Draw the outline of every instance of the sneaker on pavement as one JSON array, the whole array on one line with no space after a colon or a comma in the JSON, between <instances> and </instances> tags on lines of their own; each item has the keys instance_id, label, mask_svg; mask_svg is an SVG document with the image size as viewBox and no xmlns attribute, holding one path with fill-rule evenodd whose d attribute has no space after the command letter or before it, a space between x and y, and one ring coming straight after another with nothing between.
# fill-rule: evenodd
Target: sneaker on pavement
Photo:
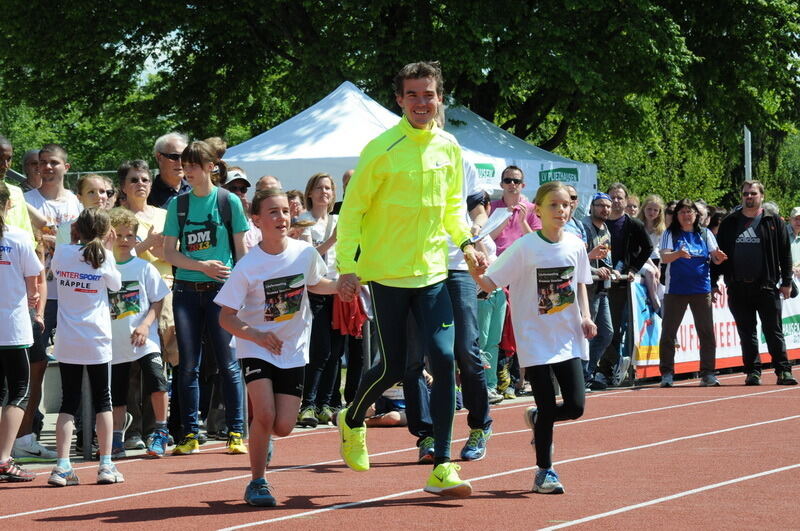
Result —
<instances>
[{"instance_id":1,"label":"sneaker on pavement","mask_svg":"<svg viewBox=\"0 0 800 531\"><path fill-rule=\"evenodd\" d=\"M126 439L124 444L124 448L128 450L141 450L146 448L146 445L139 434L134 434Z\"/></svg>"},{"instance_id":2,"label":"sneaker on pavement","mask_svg":"<svg viewBox=\"0 0 800 531\"><path fill-rule=\"evenodd\" d=\"M524 412L524 419L527 425L531 430L535 430L535 423L538 412L538 409L535 407L528 407Z\"/></svg>"},{"instance_id":3,"label":"sneaker on pavement","mask_svg":"<svg viewBox=\"0 0 800 531\"><path fill-rule=\"evenodd\" d=\"M487 389L488 401L489 405L495 405L500 403L504 400L503 396L494 389Z\"/></svg>"},{"instance_id":4,"label":"sneaker on pavement","mask_svg":"<svg viewBox=\"0 0 800 531\"><path fill-rule=\"evenodd\" d=\"M229 432L227 441L226 446L228 454L247 454L248 450L243 441L241 433L235 432Z\"/></svg>"},{"instance_id":5,"label":"sneaker on pavement","mask_svg":"<svg viewBox=\"0 0 800 531\"><path fill-rule=\"evenodd\" d=\"M433 464L435 455L434 446L435 441L433 437L429 436L424 438L417 442L419 451L418 452L418 464Z\"/></svg>"},{"instance_id":6,"label":"sneaker on pavement","mask_svg":"<svg viewBox=\"0 0 800 531\"><path fill-rule=\"evenodd\" d=\"M334 410L330 406L324 405L316 415L319 424L326 425L330 423L335 414Z\"/></svg>"},{"instance_id":7,"label":"sneaker on pavement","mask_svg":"<svg viewBox=\"0 0 800 531\"><path fill-rule=\"evenodd\" d=\"M126 450L124 445L112 445L111 456L113 460L122 459L127 457Z\"/></svg>"},{"instance_id":8,"label":"sneaker on pavement","mask_svg":"<svg viewBox=\"0 0 800 531\"><path fill-rule=\"evenodd\" d=\"M34 434L31 433L15 440L13 446L11 455L17 463L34 463L55 461L57 457L56 452L41 445L37 440Z\"/></svg>"},{"instance_id":9,"label":"sneaker on pavement","mask_svg":"<svg viewBox=\"0 0 800 531\"><path fill-rule=\"evenodd\" d=\"M487 443L493 433L490 427L488 430L476 429L471 430L467 441L461 452L461 458L470 461L480 460L484 458L486 454L486 449Z\"/></svg>"},{"instance_id":10,"label":"sneaker on pavement","mask_svg":"<svg viewBox=\"0 0 800 531\"><path fill-rule=\"evenodd\" d=\"M707 374L702 377L699 386L704 387L716 387L721 385L719 381L715 375L711 374Z\"/></svg>"},{"instance_id":11,"label":"sneaker on pavement","mask_svg":"<svg viewBox=\"0 0 800 531\"><path fill-rule=\"evenodd\" d=\"M516 395L515 390L512 386L508 386L503 392L503 398L507 400L511 400L516 399Z\"/></svg>"},{"instance_id":12,"label":"sneaker on pavement","mask_svg":"<svg viewBox=\"0 0 800 531\"><path fill-rule=\"evenodd\" d=\"M114 464L101 464L99 467L97 477L97 484L105 484L124 483L124 476L119 472Z\"/></svg>"},{"instance_id":13,"label":"sneaker on pavement","mask_svg":"<svg viewBox=\"0 0 800 531\"><path fill-rule=\"evenodd\" d=\"M303 427L316 427L319 422L316 413L316 409L312 406L307 406L301 410L298 416L297 424Z\"/></svg>"},{"instance_id":14,"label":"sneaker on pavement","mask_svg":"<svg viewBox=\"0 0 800 531\"><path fill-rule=\"evenodd\" d=\"M78 485L79 483L79 479L72 468L66 469L59 467L55 467L52 471L47 484L60 487Z\"/></svg>"},{"instance_id":15,"label":"sneaker on pavement","mask_svg":"<svg viewBox=\"0 0 800 531\"><path fill-rule=\"evenodd\" d=\"M673 387L674 383L674 377L672 373L666 373L662 375L659 387L664 388L666 388Z\"/></svg>"},{"instance_id":16,"label":"sneaker on pavement","mask_svg":"<svg viewBox=\"0 0 800 531\"><path fill-rule=\"evenodd\" d=\"M558 476L553 469L541 470L540 468L537 472L532 490L532 492L547 494L564 494L564 488L560 481Z\"/></svg>"},{"instance_id":17,"label":"sneaker on pavement","mask_svg":"<svg viewBox=\"0 0 800 531\"><path fill-rule=\"evenodd\" d=\"M187 455L199 453L199 443L197 434L189 433L175 446L172 452L172 455Z\"/></svg>"},{"instance_id":18,"label":"sneaker on pavement","mask_svg":"<svg viewBox=\"0 0 800 531\"><path fill-rule=\"evenodd\" d=\"M345 421L348 408L344 408L337 414L337 425L340 435L340 454L347 466L356 471L364 471L369 470L369 457L366 445L366 426L362 424L362 426L357 428L350 428Z\"/></svg>"},{"instance_id":19,"label":"sneaker on pavement","mask_svg":"<svg viewBox=\"0 0 800 531\"><path fill-rule=\"evenodd\" d=\"M744 385L749 386L757 386L761 384L761 380L760 373L752 372L747 375L745 380Z\"/></svg>"},{"instance_id":20,"label":"sneaker on pavement","mask_svg":"<svg viewBox=\"0 0 800 531\"><path fill-rule=\"evenodd\" d=\"M0 464L0 481L17 482L28 482L33 480L37 476L33 473L25 470L16 464L15 463L13 458L9 458L5 463Z\"/></svg>"},{"instance_id":21,"label":"sneaker on pavement","mask_svg":"<svg viewBox=\"0 0 800 531\"><path fill-rule=\"evenodd\" d=\"M250 481L245 491L244 500L248 505L259 507L276 507L276 500L271 492L270 485L263 477L255 480Z\"/></svg>"},{"instance_id":22,"label":"sneaker on pavement","mask_svg":"<svg viewBox=\"0 0 800 531\"><path fill-rule=\"evenodd\" d=\"M797 380L792 375L791 371L784 371L780 373L779 372L776 383L778 385L785 385L789 386L798 384Z\"/></svg>"},{"instance_id":23,"label":"sneaker on pavement","mask_svg":"<svg viewBox=\"0 0 800 531\"><path fill-rule=\"evenodd\" d=\"M609 384L608 380L604 374L600 372L597 372L587 385L588 388L594 391L599 390L603 390L607 389Z\"/></svg>"},{"instance_id":24,"label":"sneaker on pavement","mask_svg":"<svg viewBox=\"0 0 800 531\"><path fill-rule=\"evenodd\" d=\"M149 442L146 454L152 457L159 458L164 456L168 445L168 434L165 430L157 429L147 438Z\"/></svg>"},{"instance_id":25,"label":"sneaker on pavement","mask_svg":"<svg viewBox=\"0 0 800 531\"><path fill-rule=\"evenodd\" d=\"M425 486L423 491L442 496L448 496L462 498L469 497L473 491L469 482L461 480L458 474L461 467L455 463L447 462L438 465L433 469Z\"/></svg>"},{"instance_id":26,"label":"sneaker on pavement","mask_svg":"<svg viewBox=\"0 0 800 531\"><path fill-rule=\"evenodd\" d=\"M619 386L624 383L628 376L628 372L631 364L631 358L628 356L620 356L619 360L614 370L612 381L614 386Z\"/></svg>"}]
</instances>

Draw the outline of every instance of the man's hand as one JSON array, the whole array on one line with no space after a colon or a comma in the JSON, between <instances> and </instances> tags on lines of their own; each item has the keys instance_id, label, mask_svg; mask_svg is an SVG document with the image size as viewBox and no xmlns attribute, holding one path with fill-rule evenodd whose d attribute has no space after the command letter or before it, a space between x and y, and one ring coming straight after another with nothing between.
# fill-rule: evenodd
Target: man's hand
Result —
<instances>
[{"instance_id":1,"label":"man's hand","mask_svg":"<svg viewBox=\"0 0 800 531\"><path fill-rule=\"evenodd\" d=\"M599 244L591 250L588 254L588 258L591 260L605 259L608 253L609 249L606 244Z\"/></svg>"},{"instance_id":2,"label":"man's hand","mask_svg":"<svg viewBox=\"0 0 800 531\"><path fill-rule=\"evenodd\" d=\"M790 299L791 295L791 286L780 286L780 291L783 296L783 298L787 300Z\"/></svg>"},{"instance_id":3,"label":"man's hand","mask_svg":"<svg viewBox=\"0 0 800 531\"><path fill-rule=\"evenodd\" d=\"M718 265L728 259L728 255L719 249L715 249L717 250L711 252L710 255L713 262Z\"/></svg>"},{"instance_id":4,"label":"man's hand","mask_svg":"<svg viewBox=\"0 0 800 531\"><path fill-rule=\"evenodd\" d=\"M717 302L717 297L722 295L721 294L721 290L720 290L718 285L716 285L712 288L711 295L712 301L713 303Z\"/></svg>"},{"instance_id":5,"label":"man's hand","mask_svg":"<svg viewBox=\"0 0 800 531\"><path fill-rule=\"evenodd\" d=\"M201 262L203 265L202 272L212 279L223 281L229 277L231 269L218 260L206 260Z\"/></svg>"},{"instance_id":6,"label":"man's hand","mask_svg":"<svg viewBox=\"0 0 800 531\"><path fill-rule=\"evenodd\" d=\"M477 251L473 245L471 244L465 246L463 252L464 256L469 268L479 274L483 274L488 267L488 260L483 252Z\"/></svg>"},{"instance_id":7,"label":"man's hand","mask_svg":"<svg viewBox=\"0 0 800 531\"><path fill-rule=\"evenodd\" d=\"M351 301L359 293L361 286L360 280L355 273L347 273L340 276L337 282L337 289L339 297L344 301L347 302Z\"/></svg>"},{"instance_id":8,"label":"man's hand","mask_svg":"<svg viewBox=\"0 0 800 531\"><path fill-rule=\"evenodd\" d=\"M611 277L611 270L605 267L602 267L598 269L597 268L596 273L599 279L604 280L609 280Z\"/></svg>"},{"instance_id":9,"label":"man's hand","mask_svg":"<svg viewBox=\"0 0 800 531\"><path fill-rule=\"evenodd\" d=\"M258 331L254 332L255 337L251 340L257 344L265 348L272 353L276 355L281 355L283 341L278 338L273 332L263 332Z\"/></svg>"}]
</instances>

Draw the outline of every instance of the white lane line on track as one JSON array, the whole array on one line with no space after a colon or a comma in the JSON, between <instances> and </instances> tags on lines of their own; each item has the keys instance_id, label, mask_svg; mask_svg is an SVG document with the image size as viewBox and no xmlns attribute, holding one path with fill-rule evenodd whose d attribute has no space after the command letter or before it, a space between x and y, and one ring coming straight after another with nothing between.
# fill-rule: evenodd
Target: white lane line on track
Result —
<instances>
[{"instance_id":1,"label":"white lane line on track","mask_svg":"<svg viewBox=\"0 0 800 531\"><path fill-rule=\"evenodd\" d=\"M6 515L0 515L0 520L40 513L49 512L97 503L101 503L142 496L174 490L201 486L228 481L243 479L251 476L248 474L227 478L223 478L216 480L175 486L112 497L84 501L66 505L41 509ZM560 426L610 419L630 415L663 410L672 408L683 407L684 403L679 405L623 413L590 419L570 421L560 424ZM269 469L267 473L273 473L294 470L338 463L342 462L341 458L327 461L303 465L297 465L292 467ZM791 387L743 395L713 399L706 401L695 402L685 405L695 405L714 402L725 399L765 394L794 390L799 388ZM412 447L370 454L370 457L374 457L399 453L417 450L416 446ZM496 436L523 433L531 431L529 429L501 432L493 435ZM466 440L466 437L452 441L457 442ZM535 467L529 467L521 470L530 470ZM575 460L579 460L583 458L576 458ZM503 475L507 473L501 473L498 475ZM571 460L562 462L571 462Z\"/></svg>"},{"instance_id":2,"label":"white lane line on track","mask_svg":"<svg viewBox=\"0 0 800 531\"><path fill-rule=\"evenodd\" d=\"M770 424L800 419L800 414L792 416L764 421L696 434L672 438L660 441L578 457L555 462L554 465L560 465L604 457L678 442L726 433L749 428L758 427ZM228 531L310 516L332 511L400 497L411 494L421 493L424 489L416 489L373 498L331 506L270 519L263 520L220 529L219 531ZM538 467L530 466L472 478L465 478L469 481L474 482L534 470Z\"/></svg>"},{"instance_id":3,"label":"white lane line on track","mask_svg":"<svg viewBox=\"0 0 800 531\"><path fill-rule=\"evenodd\" d=\"M649 506L669 501L730 485L798 468L800 468L800 463L785 466L720 482L708 485L643 502L623 507L613 510L593 515L541 529L540 531L548 531L560 529L589 522L603 518L627 512Z\"/></svg>"}]
</instances>

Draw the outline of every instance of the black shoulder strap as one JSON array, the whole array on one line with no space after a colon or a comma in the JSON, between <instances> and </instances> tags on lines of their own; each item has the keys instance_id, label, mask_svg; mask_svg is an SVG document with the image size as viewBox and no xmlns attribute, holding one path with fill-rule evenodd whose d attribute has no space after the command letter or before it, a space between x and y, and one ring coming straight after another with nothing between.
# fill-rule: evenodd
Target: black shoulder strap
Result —
<instances>
[{"instance_id":1,"label":"black shoulder strap","mask_svg":"<svg viewBox=\"0 0 800 531\"><path fill-rule=\"evenodd\" d=\"M177 219L179 231L178 232L178 242L181 242L188 213L189 207L189 193L180 194L176 199L177 203Z\"/></svg>"},{"instance_id":2,"label":"black shoulder strap","mask_svg":"<svg viewBox=\"0 0 800 531\"><path fill-rule=\"evenodd\" d=\"M222 187L218 187L217 196L217 206L222 221L226 228L228 235L229 246L231 251L232 259L233 263L236 264L236 254L233 237L232 219L231 196L230 192Z\"/></svg>"}]
</instances>

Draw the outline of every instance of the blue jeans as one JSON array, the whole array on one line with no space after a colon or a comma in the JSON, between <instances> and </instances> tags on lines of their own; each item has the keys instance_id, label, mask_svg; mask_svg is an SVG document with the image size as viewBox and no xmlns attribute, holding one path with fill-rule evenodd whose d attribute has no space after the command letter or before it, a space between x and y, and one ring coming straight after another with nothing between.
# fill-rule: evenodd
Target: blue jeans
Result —
<instances>
[{"instance_id":1,"label":"blue jeans","mask_svg":"<svg viewBox=\"0 0 800 531\"><path fill-rule=\"evenodd\" d=\"M468 410L467 422L470 429L479 429L488 430L493 422L490 416L485 372L480 356L477 321L477 287L467 271L450 270L445 283L452 303L455 328L454 354L459 371L464 405ZM426 351L421 344L416 348L410 347L407 371L404 380L404 395L406 399L406 414L410 432L418 437L425 437L433 434L433 426L425 423L425 414L430 407L422 402L430 400L422 379L423 357ZM418 339L422 338L417 334Z\"/></svg>"},{"instance_id":2,"label":"blue jeans","mask_svg":"<svg viewBox=\"0 0 800 531\"><path fill-rule=\"evenodd\" d=\"M492 367L485 369L487 388L496 389L498 381L497 374L499 351L499 344L502 337L502 332L507 302L505 294L502 289L497 289L485 298L478 300L478 318L479 346Z\"/></svg>"},{"instance_id":3,"label":"blue jeans","mask_svg":"<svg viewBox=\"0 0 800 531\"><path fill-rule=\"evenodd\" d=\"M430 400L434 435L436 460L449 461L455 403L455 367L453 350L454 332L453 308L444 281L422 288L396 288L370 281L370 287L381 354L379 362L370 369L362 380L352 405L348 410L345 420L350 427L357 427L363 424L366 411L389 387L402 380L406 371L408 337L406 333L406 322L410 311L413 315L425 350L428 354L434 380Z\"/></svg>"},{"instance_id":4,"label":"blue jeans","mask_svg":"<svg viewBox=\"0 0 800 531\"><path fill-rule=\"evenodd\" d=\"M613 332L610 309L607 292L602 291L590 297L589 303L591 316L597 327L597 335L589 341L589 361L583 363L584 369L584 377L587 382L596 371L597 365L604 352L611 342L613 336Z\"/></svg>"},{"instance_id":5,"label":"blue jeans","mask_svg":"<svg viewBox=\"0 0 800 531\"><path fill-rule=\"evenodd\" d=\"M230 349L231 335L219 325L220 307L213 302L222 284L218 288L205 291L196 291L177 280L173 287L173 309L180 361L178 368L180 372L180 403L183 428L187 433L198 433L199 387L198 379L202 352L201 341L205 332L209 341L208 345L216 356L218 369L223 386L223 395L226 411L226 423L230 431L242 433L243 427L243 398L240 365Z\"/></svg>"}]
</instances>

